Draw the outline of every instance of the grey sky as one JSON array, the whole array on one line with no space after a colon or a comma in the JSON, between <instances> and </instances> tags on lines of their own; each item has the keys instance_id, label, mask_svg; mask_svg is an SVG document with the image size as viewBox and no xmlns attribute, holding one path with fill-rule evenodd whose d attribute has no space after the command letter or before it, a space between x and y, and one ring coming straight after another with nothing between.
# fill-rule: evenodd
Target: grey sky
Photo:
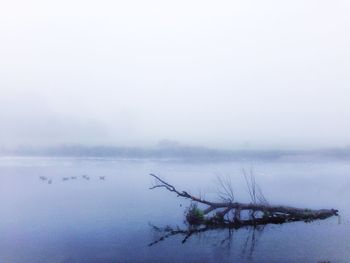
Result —
<instances>
[{"instance_id":1,"label":"grey sky","mask_svg":"<svg viewBox=\"0 0 350 263\"><path fill-rule=\"evenodd\" d=\"M67 143L129 145L152 145L165 138L189 144L228 148L307 147L345 146L350 144L350 15L350 1L202 1L96 1L68 0L57 1L37 0L13 0L1 2L0 8L0 145L37 144L41 145Z\"/></svg>"}]
</instances>

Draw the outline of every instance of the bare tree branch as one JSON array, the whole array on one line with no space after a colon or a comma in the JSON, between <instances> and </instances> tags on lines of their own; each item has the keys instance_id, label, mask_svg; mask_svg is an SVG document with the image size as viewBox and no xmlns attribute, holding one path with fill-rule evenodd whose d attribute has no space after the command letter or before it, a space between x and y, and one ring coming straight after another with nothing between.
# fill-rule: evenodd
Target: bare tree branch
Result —
<instances>
[{"instance_id":1,"label":"bare tree branch","mask_svg":"<svg viewBox=\"0 0 350 263\"><path fill-rule=\"evenodd\" d=\"M319 219L324 219L338 214L338 210L332 209L322 209L318 210L304 209L286 206L273 206L268 204L265 197L261 194L261 189L257 186L255 178L251 169L249 176L244 170L244 175L247 183L248 191L253 202L247 203L232 202L234 197L232 187L227 184L231 181L219 180L220 184L224 190L222 191L232 197L223 202L214 202L203 199L203 198L194 196L185 191L179 191L173 186L154 174L150 174L155 180L155 184L149 189L164 188L169 191L178 194L176 195L207 206L204 210L200 210L196 205L189 210L186 217L189 223L204 224L249 225L273 223L281 223L293 221L309 221ZM243 211L247 209L250 213L250 218L246 219L241 218L241 211ZM205 216L212 212L215 212L213 216ZM256 212L260 212L260 216L256 217Z\"/></svg>"}]
</instances>

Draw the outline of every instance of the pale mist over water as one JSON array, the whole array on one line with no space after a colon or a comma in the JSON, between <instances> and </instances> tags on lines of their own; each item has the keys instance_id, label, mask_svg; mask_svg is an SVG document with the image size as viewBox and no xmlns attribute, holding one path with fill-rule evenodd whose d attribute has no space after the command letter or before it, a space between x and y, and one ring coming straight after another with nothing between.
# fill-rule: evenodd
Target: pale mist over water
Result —
<instances>
[{"instance_id":1,"label":"pale mist over water","mask_svg":"<svg viewBox=\"0 0 350 263\"><path fill-rule=\"evenodd\" d=\"M1 158L0 163L0 206L1 210L0 225L0 258L1 262L156 262L317 262L328 260L332 262L348 262L350 237L349 182L350 163L346 161L311 161L297 162L289 161L267 162L256 161L226 162L187 162L143 160L131 160L67 158ZM242 174L242 167L249 168L253 167L256 178L270 203L313 208L338 208L341 216L309 223L300 222L281 225L268 225L262 228L253 229L249 227L231 231L226 229L209 231L191 236L186 243L182 243L184 236L176 236L167 238L153 246L147 246L152 242L159 239L160 235L152 226L163 227L167 226L185 228L183 213L189 202L161 189L149 191L152 181L148 173L156 173L178 187L195 194L203 193L206 198L217 199L217 187L215 183L217 175L231 176L234 182L233 188L238 199L243 202L249 200ZM47 181L40 178L47 177Z\"/></svg>"},{"instance_id":2,"label":"pale mist over water","mask_svg":"<svg viewBox=\"0 0 350 263\"><path fill-rule=\"evenodd\" d=\"M350 1L272 1L140 0L120 1L68 0L54 1L36 0L11 0L0 5L0 262L12 263L131 262L349 262L349 250L350 125L348 118L350 114L350 33ZM286 216L288 223L256 225L255 210L245 213L254 223L238 228L200 229L184 222L191 211L204 223L213 222L202 217L206 208L199 207L162 187L149 190L154 182L149 174L153 173L187 193L214 201L221 201L216 178L231 178L234 200L250 207L257 204L249 196L244 171L251 172L268 202L267 210L259 210L265 218L276 220ZM317 209L339 212L323 220L309 220ZM298 208L308 221L291 222L290 206ZM273 209L288 208L289 214L269 211L272 205Z\"/></svg>"}]
</instances>

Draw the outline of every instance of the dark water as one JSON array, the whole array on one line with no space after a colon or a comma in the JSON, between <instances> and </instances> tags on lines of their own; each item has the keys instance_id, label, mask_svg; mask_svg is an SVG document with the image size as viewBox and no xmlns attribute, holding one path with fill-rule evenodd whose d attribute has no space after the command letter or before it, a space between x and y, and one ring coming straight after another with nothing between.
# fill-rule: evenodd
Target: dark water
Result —
<instances>
[{"instance_id":1,"label":"dark water","mask_svg":"<svg viewBox=\"0 0 350 263\"><path fill-rule=\"evenodd\" d=\"M336 262L350 262L350 162L340 161L318 161L240 162L192 163L169 161L143 161L95 159L5 158L0 160L0 262L12 263L69 262L317 262L325 261ZM189 201L179 199L173 194L160 189L148 190L152 182L149 173L156 173L175 185L194 194L201 194L209 199L216 197L215 177L219 175L232 177L237 201L249 201L241 168L252 168L267 199L273 204L281 204L313 208L338 208L341 216L311 223L293 223L282 225L270 225L254 231L248 228L230 232L226 230L205 232L191 237L183 244L181 235L171 237L150 247L147 245L161 236L149 224L163 227L167 225L183 227L183 212ZM47 180L40 179L43 175Z\"/></svg>"}]
</instances>

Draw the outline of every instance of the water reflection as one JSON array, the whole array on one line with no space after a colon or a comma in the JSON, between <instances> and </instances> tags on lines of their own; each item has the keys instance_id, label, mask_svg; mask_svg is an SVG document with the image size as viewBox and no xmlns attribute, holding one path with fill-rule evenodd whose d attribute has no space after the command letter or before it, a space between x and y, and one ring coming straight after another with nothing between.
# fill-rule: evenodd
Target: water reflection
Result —
<instances>
[{"instance_id":1,"label":"water reflection","mask_svg":"<svg viewBox=\"0 0 350 263\"><path fill-rule=\"evenodd\" d=\"M160 191L149 191L150 180L147 174L151 172L157 172L182 189L195 194L202 192L209 199L216 196L216 188L212 186L217 174L230 175L240 174L234 178L234 192L243 199L249 200L246 190L241 187L245 182L241 175L241 168L248 166L243 163L215 163L195 164L181 163L91 160L49 159L0 159L0 262L23 263L48 262L52 263L73 262L91 263L102 262L130 263L135 262L157 262L161 263L190 262L224 263L235 262L247 263L294 262L317 262L326 261L346 263L350 257L350 227L349 186L350 162L308 163L262 163L254 165L265 193L269 200L274 200L280 204L314 208L333 207L341 210L341 225L335 217L311 223L298 222L254 228L246 227L238 229L217 229L194 231L181 223L184 217L184 201ZM168 232L157 231L148 225L149 220L157 226L170 226L183 232L163 238ZM162 238L155 245L147 245ZM70 178L64 182L63 177Z\"/></svg>"},{"instance_id":2,"label":"water reflection","mask_svg":"<svg viewBox=\"0 0 350 263\"><path fill-rule=\"evenodd\" d=\"M205 240L209 243L212 242L212 245L217 246L224 248L229 251L233 248L234 243L234 239L235 233L240 230L244 230L246 237L242 239L244 240L239 249L241 253L239 254L243 258L252 259L255 250L266 226L255 226L236 228L227 228L208 226L201 226L197 227L189 226L186 228L174 227L168 226L164 227L160 227L150 224L150 226L153 232L155 237L154 241L148 244L149 247L151 247L165 241L170 238L177 236L181 236L181 243L184 244L190 240L190 238L200 238Z\"/></svg>"}]
</instances>

